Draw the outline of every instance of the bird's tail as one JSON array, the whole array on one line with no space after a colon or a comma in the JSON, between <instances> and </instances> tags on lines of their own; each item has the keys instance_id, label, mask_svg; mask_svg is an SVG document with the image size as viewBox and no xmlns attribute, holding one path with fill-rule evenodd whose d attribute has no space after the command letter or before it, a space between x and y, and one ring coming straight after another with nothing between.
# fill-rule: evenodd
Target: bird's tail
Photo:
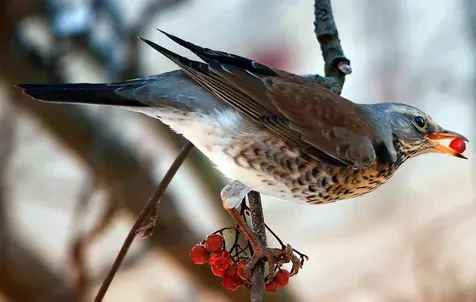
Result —
<instances>
[{"instance_id":1,"label":"bird's tail","mask_svg":"<svg viewBox=\"0 0 476 302\"><path fill-rule=\"evenodd\" d=\"M136 100L115 93L116 89L127 88L133 88L134 85L140 86L142 82L126 81L126 82L95 84L85 83L63 84L21 84L17 86L23 89L23 92L27 95L35 99L42 101L56 103L96 104L101 105L108 105L134 107L143 107L147 105L141 103Z\"/></svg>"}]
</instances>

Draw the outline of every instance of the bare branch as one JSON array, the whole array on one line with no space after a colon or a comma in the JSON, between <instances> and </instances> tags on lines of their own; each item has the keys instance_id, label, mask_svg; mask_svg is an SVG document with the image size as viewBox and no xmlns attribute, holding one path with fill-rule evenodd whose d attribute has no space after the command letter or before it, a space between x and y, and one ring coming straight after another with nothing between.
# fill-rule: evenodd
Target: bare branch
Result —
<instances>
[{"instance_id":1,"label":"bare branch","mask_svg":"<svg viewBox=\"0 0 476 302\"><path fill-rule=\"evenodd\" d=\"M133 242L137 232L148 216L158 204L161 197L176 173L194 146L188 141L163 178L157 189L147 203L143 208L130 231L125 240L108 274L102 284L94 300L96 302L102 301L107 291L107 290Z\"/></svg>"},{"instance_id":2,"label":"bare branch","mask_svg":"<svg viewBox=\"0 0 476 302\"><path fill-rule=\"evenodd\" d=\"M314 32L321 47L322 54L325 64L325 77L318 75L305 75L305 77L311 78L316 81L325 86L335 93L340 94L342 90L345 80L345 76L351 73L350 61L344 54L341 46L337 28L334 19L330 0L315 0L314 10L315 18L314 26L315 26Z\"/></svg>"},{"instance_id":3,"label":"bare branch","mask_svg":"<svg viewBox=\"0 0 476 302\"><path fill-rule=\"evenodd\" d=\"M314 8L315 20L314 24L316 37L321 47L323 57L325 64L325 76L338 79L342 86L344 85L345 75L351 73L350 64L350 60L345 57L341 46L337 28L334 19L330 0L316 0Z\"/></svg>"},{"instance_id":4,"label":"bare branch","mask_svg":"<svg viewBox=\"0 0 476 302\"><path fill-rule=\"evenodd\" d=\"M248 194L249 207L251 215L252 227L254 233L256 237L263 246L267 246L266 234L266 230L260 195L258 192L253 191ZM265 262L261 260L255 267L253 271L251 293L251 302L258 302L263 301L264 288L264 284Z\"/></svg>"}]
</instances>

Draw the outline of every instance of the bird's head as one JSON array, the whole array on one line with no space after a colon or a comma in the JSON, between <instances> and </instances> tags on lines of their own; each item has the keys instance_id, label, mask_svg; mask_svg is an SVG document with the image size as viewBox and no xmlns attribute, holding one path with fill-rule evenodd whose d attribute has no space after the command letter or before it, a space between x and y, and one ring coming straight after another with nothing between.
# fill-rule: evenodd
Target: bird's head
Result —
<instances>
[{"instance_id":1,"label":"bird's head","mask_svg":"<svg viewBox=\"0 0 476 302\"><path fill-rule=\"evenodd\" d=\"M370 105L379 111L384 113L385 118L390 122L391 129L397 145L396 147L408 158L427 153L441 153L463 158L467 158L462 154L438 141L445 139L452 139L459 138L467 142L469 140L459 133L447 130L438 125L430 116L418 109L409 105L394 103L382 103Z\"/></svg>"}]
</instances>

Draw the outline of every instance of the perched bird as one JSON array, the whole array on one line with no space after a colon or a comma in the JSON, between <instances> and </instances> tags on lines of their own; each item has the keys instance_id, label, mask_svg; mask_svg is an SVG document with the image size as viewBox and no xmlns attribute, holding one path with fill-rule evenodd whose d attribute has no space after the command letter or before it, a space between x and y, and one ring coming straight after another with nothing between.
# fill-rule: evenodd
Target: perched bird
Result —
<instances>
[{"instance_id":1,"label":"perched bird","mask_svg":"<svg viewBox=\"0 0 476 302\"><path fill-rule=\"evenodd\" d=\"M232 54L200 47L164 32L172 40L196 54L204 63L187 59L145 39L143 41L178 65L179 70L123 82L98 84L61 84L57 85L27 84L18 85L31 97L45 102L107 105L118 106L157 118L188 139L212 161L222 173L233 180L221 192L222 204L235 219L250 240L255 252L251 266L265 256L271 263L277 252L260 245L237 209L241 201L251 189L281 199L314 204L328 203L355 197L372 191L387 181L404 161L423 153L442 153L464 158L462 154L438 142L439 139L454 138L467 139L460 134L443 129L427 114L412 106L394 103L356 104L334 93L310 79L272 68L249 59Z\"/></svg>"}]
</instances>

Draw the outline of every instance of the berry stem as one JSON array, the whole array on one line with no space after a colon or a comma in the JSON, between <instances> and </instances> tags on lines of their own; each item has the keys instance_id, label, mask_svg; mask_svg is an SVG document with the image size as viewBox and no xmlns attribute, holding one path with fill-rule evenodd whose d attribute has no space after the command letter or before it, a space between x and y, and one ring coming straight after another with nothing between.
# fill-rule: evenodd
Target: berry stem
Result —
<instances>
[{"instance_id":1,"label":"berry stem","mask_svg":"<svg viewBox=\"0 0 476 302\"><path fill-rule=\"evenodd\" d=\"M265 223L265 227L273 236L279 243L281 246L281 248L285 248L286 246L280 238L273 232L269 226Z\"/></svg>"}]
</instances>

